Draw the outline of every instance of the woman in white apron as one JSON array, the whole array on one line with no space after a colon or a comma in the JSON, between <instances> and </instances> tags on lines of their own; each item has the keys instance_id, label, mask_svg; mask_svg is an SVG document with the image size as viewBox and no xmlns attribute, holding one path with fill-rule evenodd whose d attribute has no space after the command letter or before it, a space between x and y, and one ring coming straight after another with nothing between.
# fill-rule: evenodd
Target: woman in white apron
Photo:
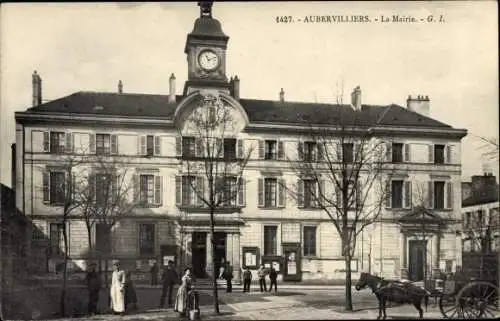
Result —
<instances>
[{"instance_id":1,"label":"woman in white apron","mask_svg":"<svg viewBox=\"0 0 500 321\"><path fill-rule=\"evenodd\" d=\"M126 276L124 271L120 269L120 265L118 261L113 261L113 268L114 270L112 274L112 281L110 290L111 304L111 308L115 314L124 314L125 310L125 300L124 293L125 286Z\"/></svg>"},{"instance_id":2,"label":"woman in white apron","mask_svg":"<svg viewBox=\"0 0 500 321\"><path fill-rule=\"evenodd\" d=\"M186 316L188 312L187 307L188 293L192 286L191 269L187 267L183 276L181 285L178 289L174 307L174 311L178 312L182 316Z\"/></svg>"}]
</instances>

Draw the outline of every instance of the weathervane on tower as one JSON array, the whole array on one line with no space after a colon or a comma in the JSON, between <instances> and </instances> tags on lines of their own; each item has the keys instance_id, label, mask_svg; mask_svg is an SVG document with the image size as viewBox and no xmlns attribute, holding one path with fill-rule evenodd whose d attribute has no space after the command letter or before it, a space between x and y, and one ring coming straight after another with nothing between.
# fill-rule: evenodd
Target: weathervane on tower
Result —
<instances>
[{"instance_id":1,"label":"weathervane on tower","mask_svg":"<svg viewBox=\"0 0 500 321\"><path fill-rule=\"evenodd\" d=\"M205 17L212 18L212 9L213 1L200 1L199 3L198 1L198 6L200 6L200 17Z\"/></svg>"}]
</instances>

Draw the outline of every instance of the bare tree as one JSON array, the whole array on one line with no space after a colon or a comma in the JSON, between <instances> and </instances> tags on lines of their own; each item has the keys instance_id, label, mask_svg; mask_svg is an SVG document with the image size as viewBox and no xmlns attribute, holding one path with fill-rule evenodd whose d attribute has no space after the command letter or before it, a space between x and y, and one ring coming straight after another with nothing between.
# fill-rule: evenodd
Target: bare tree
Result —
<instances>
[{"instance_id":1,"label":"bare tree","mask_svg":"<svg viewBox=\"0 0 500 321\"><path fill-rule=\"evenodd\" d=\"M82 162L81 158L71 155L61 155L57 164L58 165L50 166L41 169L43 174L42 192L44 204L61 208L59 224L60 228L60 235L63 239L63 248L60 254L63 256L62 281L60 299L60 316L66 316L66 310L67 276L69 254L68 221L76 212L80 205L75 196L76 184L76 174ZM56 146L60 149L59 152L63 153L62 147Z\"/></svg>"},{"instance_id":2,"label":"bare tree","mask_svg":"<svg viewBox=\"0 0 500 321\"><path fill-rule=\"evenodd\" d=\"M138 183L132 179L133 176L129 174L129 169L125 158L118 156L99 155L92 158L92 164L79 172L77 179L78 183L76 193L80 206L80 210L85 222L87 231L89 253L91 257L99 258L100 262L104 258L105 282L107 286L108 282L108 263L111 252L111 233L113 228L120 219L132 213L139 200L139 195L131 193L136 184L134 191L138 190ZM105 233L106 239L100 246L99 252L92 242L92 229L97 228L98 224L103 229L95 232Z\"/></svg>"},{"instance_id":3,"label":"bare tree","mask_svg":"<svg viewBox=\"0 0 500 321\"><path fill-rule=\"evenodd\" d=\"M298 157L289 157L289 162L294 172L299 178L298 183L291 188L287 188L288 194L297 200L299 207L317 208L325 212L333 224L342 241L342 254L345 260L346 285L345 290L345 310L352 310L351 283L351 261L355 251L357 238L365 228L378 220L388 192L386 181L385 143L376 138L365 128L356 128L345 125L341 116L340 126L333 128L329 128L310 125L307 132L298 144Z\"/></svg>"},{"instance_id":4,"label":"bare tree","mask_svg":"<svg viewBox=\"0 0 500 321\"><path fill-rule=\"evenodd\" d=\"M182 190L178 190L176 196L177 204L184 210L188 211L199 208L210 214L210 238L212 251L211 256L215 259L215 240L214 236L216 223L215 214L224 211L239 211L244 205L244 188L245 184L243 173L253 148L243 146L243 140L236 139L236 135L241 129L237 120L235 109L224 102L217 92L202 92L196 107L188 112L183 128L179 129L182 141L178 140L176 148L178 154L182 154L182 170L184 175L176 178L176 186L182 186ZM217 283L217 276L213 267L212 279L213 283L214 311L219 314Z\"/></svg>"},{"instance_id":5,"label":"bare tree","mask_svg":"<svg viewBox=\"0 0 500 321\"><path fill-rule=\"evenodd\" d=\"M493 160L498 160L499 154L499 142L498 138L492 137L488 137L476 136L482 143L481 149L485 150L482 154L482 156L488 159Z\"/></svg>"}]
</instances>

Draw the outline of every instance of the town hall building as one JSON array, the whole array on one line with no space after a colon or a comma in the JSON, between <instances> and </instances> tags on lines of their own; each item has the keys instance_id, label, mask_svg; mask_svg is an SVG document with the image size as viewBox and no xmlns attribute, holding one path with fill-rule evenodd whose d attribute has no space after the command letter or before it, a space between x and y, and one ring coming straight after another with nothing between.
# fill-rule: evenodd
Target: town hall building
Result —
<instances>
[{"instance_id":1,"label":"town hall building","mask_svg":"<svg viewBox=\"0 0 500 321\"><path fill-rule=\"evenodd\" d=\"M340 238L329 217L305 195L296 199L287 196L284 186L297 183L297 175L290 167L289 159L301 145L304 160L322 162L317 146L301 140L310 126L338 127L342 118L344 126L356 127L372 136L373 140L385 141L387 166L392 169L389 183L390 196L384 204L380 219L360 233L351 265L355 279L363 269L390 278L423 279L426 272L434 270L453 271L461 264L461 140L467 133L429 117L430 99L426 96L407 97L407 106L363 104L359 86L353 90L351 104L332 104L288 101L282 88L278 100L246 98L240 87L239 77L228 78L225 70L231 59L227 48L229 37L224 33L220 22L212 16L211 6L202 2L200 13L185 43L188 77L181 94L177 93L175 75L170 76L170 93L136 94L124 92L121 81L116 92L81 91L47 102L42 102L42 79L36 71L33 75L33 105L25 111L16 113L16 182L15 187L17 208L32 221L37 230L29 234L30 251L38 256L40 269L54 272L63 257L61 218L68 177L59 166L70 157L88 155L101 159L106 158L120 159L134 181L130 194L137 206L117 221L109 234L99 223L91 226L89 235L84 219L75 214L70 215L66 223L69 239L69 255L74 269L84 269L87 261L96 258L96 252L107 253L106 260L119 259L129 269L146 274L153 259L162 264L172 258L178 268L190 266L199 278L212 273L213 267L224 261L231 262L237 280L243 267L249 267L254 273L261 263L276 268L283 280L340 279L345 277L345 263ZM234 113L235 132L223 142L225 156L239 158L254 147L245 166L240 190L236 198L215 215L215 256L212 256L209 215L190 188L195 184L185 172L184 161L199 155L196 139L178 134L186 116L209 92ZM418 187L422 187L429 198L425 209L412 206ZM106 177L96 176L94 183L96 194L105 184Z\"/></svg>"}]
</instances>

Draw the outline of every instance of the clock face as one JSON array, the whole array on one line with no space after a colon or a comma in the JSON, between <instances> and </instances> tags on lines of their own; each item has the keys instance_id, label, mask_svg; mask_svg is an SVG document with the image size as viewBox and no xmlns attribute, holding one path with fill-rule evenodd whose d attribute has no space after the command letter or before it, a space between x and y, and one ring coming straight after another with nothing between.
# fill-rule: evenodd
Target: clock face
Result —
<instances>
[{"instance_id":1,"label":"clock face","mask_svg":"<svg viewBox=\"0 0 500 321\"><path fill-rule=\"evenodd\" d=\"M210 50L205 50L201 51L198 57L198 60L200 67L208 71L211 71L215 69L219 66L219 56L214 52Z\"/></svg>"}]
</instances>

